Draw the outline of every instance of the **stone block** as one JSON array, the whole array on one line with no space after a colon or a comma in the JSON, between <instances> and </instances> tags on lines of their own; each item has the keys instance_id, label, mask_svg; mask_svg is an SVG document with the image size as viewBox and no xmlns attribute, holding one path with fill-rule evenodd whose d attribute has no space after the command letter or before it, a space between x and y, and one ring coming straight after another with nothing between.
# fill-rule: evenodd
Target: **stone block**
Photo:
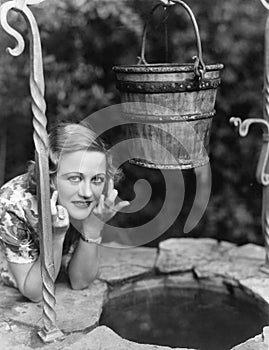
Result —
<instances>
[{"instance_id":1,"label":"stone block","mask_svg":"<svg viewBox=\"0 0 269 350\"><path fill-rule=\"evenodd\" d=\"M108 246L101 246L101 253L99 274L98 278L107 282L111 284L119 282L133 278L137 278L144 275L150 273L154 269L155 263L157 256L157 249L151 248L138 247L134 248L129 248L122 246L120 249L119 247L115 248L112 246L106 245Z\"/></svg>"},{"instance_id":2,"label":"stone block","mask_svg":"<svg viewBox=\"0 0 269 350\"><path fill-rule=\"evenodd\" d=\"M89 288L77 291L72 289L64 283L56 284L56 305L57 325L64 333L79 331L92 328L97 325L102 309L103 304L107 294L107 285L103 282L96 280ZM0 287L1 294L5 295L4 301L2 301L2 305L8 305L4 310L4 318L27 325L32 327L41 326L42 314L42 307L41 303L33 303L24 298L14 289L5 287Z\"/></svg>"},{"instance_id":3,"label":"stone block","mask_svg":"<svg viewBox=\"0 0 269 350\"><path fill-rule=\"evenodd\" d=\"M225 258L225 253L235 245L227 242L218 243L216 240L207 238L199 239L193 239L189 238L175 239L172 238L162 242L159 245L159 253L156 266L159 271L163 273L183 272L191 270L195 267L208 263L213 260L213 261L218 260L219 261Z\"/></svg>"},{"instance_id":4,"label":"stone block","mask_svg":"<svg viewBox=\"0 0 269 350\"><path fill-rule=\"evenodd\" d=\"M136 343L123 339L106 326L102 326L97 328L85 336L81 338L81 340L70 346L65 348L65 350L116 350L127 350L125 349L132 350L167 350L172 349L169 347L153 345L141 344ZM187 350L186 348L172 348L175 350ZM193 350L195 349L188 349Z\"/></svg>"}]
</instances>

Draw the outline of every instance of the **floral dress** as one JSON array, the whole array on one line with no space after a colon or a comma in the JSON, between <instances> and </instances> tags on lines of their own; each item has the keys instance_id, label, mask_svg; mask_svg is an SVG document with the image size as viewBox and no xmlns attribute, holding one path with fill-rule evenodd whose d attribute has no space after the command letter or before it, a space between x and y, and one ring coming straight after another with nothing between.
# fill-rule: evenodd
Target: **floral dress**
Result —
<instances>
[{"instance_id":1,"label":"floral dress","mask_svg":"<svg viewBox=\"0 0 269 350\"><path fill-rule=\"evenodd\" d=\"M7 182L0 190L0 280L10 286L17 287L16 281L8 267L8 262L19 264L25 264L32 263L38 259L39 255L39 237L37 229L38 219L37 200L36 196L29 191L27 174L23 174ZM62 266L66 269L78 242L79 238L79 233L71 226L66 235L63 250Z\"/></svg>"}]
</instances>

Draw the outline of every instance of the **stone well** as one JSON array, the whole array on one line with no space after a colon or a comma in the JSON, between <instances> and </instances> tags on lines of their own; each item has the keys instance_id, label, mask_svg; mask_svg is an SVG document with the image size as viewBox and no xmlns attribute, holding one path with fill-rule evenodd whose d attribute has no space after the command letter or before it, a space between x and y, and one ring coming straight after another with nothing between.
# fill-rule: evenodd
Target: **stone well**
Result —
<instances>
[{"instance_id":1,"label":"stone well","mask_svg":"<svg viewBox=\"0 0 269 350\"><path fill-rule=\"evenodd\" d=\"M57 315L57 324L65 335L65 340L45 345L38 339L37 332L41 324L42 308L40 303L36 304L29 302L14 289L0 285L0 305L1 309L0 332L0 348L9 350L43 349L87 350L144 349L172 349L168 347L135 343L122 338L109 328L105 326L99 326L99 321L103 306L109 299L121 292L138 290L146 284L152 287L159 285L173 286L188 285L206 289L222 288L225 293L244 293L251 296L255 301L269 304L269 276L263 272L260 268L264 262L264 248L251 244L239 247L227 242L218 242L213 239L199 239L175 238L160 242L159 249L142 247L125 249L102 247L101 256L101 264L99 278L87 289L80 291L71 290L66 281L62 278L56 283ZM236 345L232 350L264 350L269 348L268 328L264 327L256 337L249 339L244 343Z\"/></svg>"}]
</instances>

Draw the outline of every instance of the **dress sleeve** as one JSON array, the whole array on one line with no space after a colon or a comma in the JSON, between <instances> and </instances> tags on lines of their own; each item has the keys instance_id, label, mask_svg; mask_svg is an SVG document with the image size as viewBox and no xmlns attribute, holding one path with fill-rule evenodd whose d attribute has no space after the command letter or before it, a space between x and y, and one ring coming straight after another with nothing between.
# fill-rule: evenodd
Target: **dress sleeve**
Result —
<instances>
[{"instance_id":1,"label":"dress sleeve","mask_svg":"<svg viewBox=\"0 0 269 350\"><path fill-rule=\"evenodd\" d=\"M12 208L2 206L1 214L0 227L0 241L6 258L8 262L23 264L34 262L38 258L39 254L39 249L35 237L33 230L28 224L28 223L18 216L16 212L11 210Z\"/></svg>"}]
</instances>

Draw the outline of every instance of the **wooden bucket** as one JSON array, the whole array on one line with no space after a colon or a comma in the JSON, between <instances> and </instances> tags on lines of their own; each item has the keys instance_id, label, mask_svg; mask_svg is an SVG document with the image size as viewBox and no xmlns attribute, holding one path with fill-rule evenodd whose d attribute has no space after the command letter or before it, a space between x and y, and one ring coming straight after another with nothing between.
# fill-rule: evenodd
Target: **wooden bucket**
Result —
<instances>
[{"instance_id":1,"label":"wooden bucket","mask_svg":"<svg viewBox=\"0 0 269 350\"><path fill-rule=\"evenodd\" d=\"M117 84L121 97L123 117L126 123L124 127L130 150L136 156L130 161L135 164L149 168L170 169L187 169L201 166L209 162L208 155L211 123L215 113L214 109L218 85L220 85L220 71L223 67L223 64L205 65L202 58L202 51L198 25L190 8L182 0L173 0L169 6L178 4L186 9L191 19L195 30L198 53L194 63L180 64L147 64L145 57L145 47L147 28L147 23L144 30L140 62L136 65L112 67L116 74ZM168 5L159 4L152 9L152 13L160 6L168 6Z\"/></svg>"}]
</instances>

